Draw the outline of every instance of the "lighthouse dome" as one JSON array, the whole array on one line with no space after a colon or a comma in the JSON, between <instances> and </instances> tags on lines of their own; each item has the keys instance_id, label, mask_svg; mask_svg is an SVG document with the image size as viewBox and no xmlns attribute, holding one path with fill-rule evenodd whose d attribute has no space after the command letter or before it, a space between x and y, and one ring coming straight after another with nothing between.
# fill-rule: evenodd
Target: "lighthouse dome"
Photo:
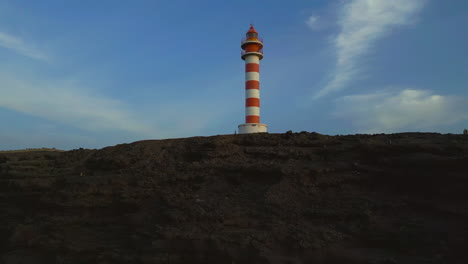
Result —
<instances>
[{"instance_id":1,"label":"lighthouse dome","mask_svg":"<svg viewBox=\"0 0 468 264\"><path fill-rule=\"evenodd\" d=\"M251 33L255 33L258 34L258 33L255 29L253 25L251 23L250 28L247 33L247 34Z\"/></svg>"}]
</instances>

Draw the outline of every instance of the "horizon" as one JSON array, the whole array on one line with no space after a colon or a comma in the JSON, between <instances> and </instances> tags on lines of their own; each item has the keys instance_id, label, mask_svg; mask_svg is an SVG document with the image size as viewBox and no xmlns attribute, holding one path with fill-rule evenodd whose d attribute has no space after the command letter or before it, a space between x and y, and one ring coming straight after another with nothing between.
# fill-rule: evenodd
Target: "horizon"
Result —
<instances>
[{"instance_id":1,"label":"horizon","mask_svg":"<svg viewBox=\"0 0 468 264\"><path fill-rule=\"evenodd\" d=\"M396 1L375 0L297 1L286 5L279 1L270 1L225 3L216 1L193 2L186 0L166 2L138 1L130 3L105 1L95 2L63 2L56 0L15 2L0 0L0 150L14 150L30 148L54 148L64 150L83 148L93 149L144 140L223 135L233 134L244 118L244 63L240 57L240 42L252 22L264 41L264 58L261 62L261 122L267 124L271 133L307 131L330 135L340 135L420 132L425 133L460 134L468 127L468 51L466 45L468 38L460 29L468 26L467 3L459 0L448 3L434 0Z\"/></svg>"},{"instance_id":2,"label":"horizon","mask_svg":"<svg viewBox=\"0 0 468 264\"><path fill-rule=\"evenodd\" d=\"M174 138L152 139L144 139L131 142L122 142L111 145L95 148L83 148L81 147L67 150L55 148L43 147L34 148L14 149L10 149L0 150L0 153L26 152L54 151L59 152L77 150L83 149L94 150L98 150L109 147L115 147L119 145L131 144L139 142L148 141L153 141L176 140L180 140L192 138L206 138L211 137L234 136L240 135L263 134L278 135L292 133L297 134L301 134L305 132L310 134L315 133L324 136L335 137L358 136L380 136L384 135L384 136L404 134L436 134L449 136L452 135L467 135L463 133L450 133L428 132L409 132L387 133L380 133L358 134L360 133L352 134L336 134L332 135L328 134L321 134L314 131L287 131L282 133L276 133L264 132L245 134L223 134L203 136L194 136Z\"/></svg>"}]
</instances>

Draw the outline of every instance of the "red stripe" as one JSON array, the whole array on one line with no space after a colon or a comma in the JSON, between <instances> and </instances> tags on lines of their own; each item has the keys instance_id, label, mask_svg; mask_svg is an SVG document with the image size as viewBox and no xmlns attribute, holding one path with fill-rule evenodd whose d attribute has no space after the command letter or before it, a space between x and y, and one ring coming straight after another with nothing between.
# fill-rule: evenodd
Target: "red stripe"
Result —
<instances>
[{"instance_id":1,"label":"red stripe","mask_svg":"<svg viewBox=\"0 0 468 264\"><path fill-rule=\"evenodd\" d=\"M260 116L252 115L250 116L246 116L246 123L260 123Z\"/></svg>"},{"instance_id":2,"label":"red stripe","mask_svg":"<svg viewBox=\"0 0 468 264\"><path fill-rule=\"evenodd\" d=\"M259 72L259 67L260 65L256 63L247 63L245 68L246 70L244 71L249 72Z\"/></svg>"},{"instance_id":3,"label":"red stripe","mask_svg":"<svg viewBox=\"0 0 468 264\"><path fill-rule=\"evenodd\" d=\"M251 81L246 81L245 89L259 89L260 87L260 82L255 80L249 80Z\"/></svg>"},{"instance_id":4,"label":"red stripe","mask_svg":"<svg viewBox=\"0 0 468 264\"><path fill-rule=\"evenodd\" d=\"M260 107L260 99L258 98L247 98L246 101L246 107Z\"/></svg>"}]
</instances>

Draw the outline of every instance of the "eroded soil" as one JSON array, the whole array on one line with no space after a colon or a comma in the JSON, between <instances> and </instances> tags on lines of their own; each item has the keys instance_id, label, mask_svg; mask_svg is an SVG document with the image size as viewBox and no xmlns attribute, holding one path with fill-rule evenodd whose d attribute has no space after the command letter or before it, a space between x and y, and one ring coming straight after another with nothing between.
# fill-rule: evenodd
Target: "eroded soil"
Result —
<instances>
[{"instance_id":1,"label":"eroded soil","mask_svg":"<svg viewBox=\"0 0 468 264\"><path fill-rule=\"evenodd\" d=\"M302 133L234 135L143 141L95 150L82 149L63 152L36 152L0 154L0 264L57 263L324 263L468 263L468 136L414 133L375 135L330 136L304 132Z\"/></svg>"}]
</instances>

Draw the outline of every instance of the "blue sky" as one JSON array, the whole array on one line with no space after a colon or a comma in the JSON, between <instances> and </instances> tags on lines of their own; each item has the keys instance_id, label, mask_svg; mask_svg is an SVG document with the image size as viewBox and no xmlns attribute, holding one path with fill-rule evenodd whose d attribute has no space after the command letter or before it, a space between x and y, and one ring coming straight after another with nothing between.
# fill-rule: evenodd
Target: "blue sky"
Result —
<instances>
[{"instance_id":1,"label":"blue sky","mask_svg":"<svg viewBox=\"0 0 468 264\"><path fill-rule=\"evenodd\" d=\"M468 123L468 2L461 0L397 0L263 1L161 1L66 1L58 0L0 1L0 150L41 147L53 147L62 149L95 148L140 140L232 134L244 119L244 64L240 57L240 40L253 22L265 42L265 57L261 62L262 122L268 124L271 133L308 130L325 134L386 133L409 131L426 131L459 134Z\"/></svg>"}]
</instances>

